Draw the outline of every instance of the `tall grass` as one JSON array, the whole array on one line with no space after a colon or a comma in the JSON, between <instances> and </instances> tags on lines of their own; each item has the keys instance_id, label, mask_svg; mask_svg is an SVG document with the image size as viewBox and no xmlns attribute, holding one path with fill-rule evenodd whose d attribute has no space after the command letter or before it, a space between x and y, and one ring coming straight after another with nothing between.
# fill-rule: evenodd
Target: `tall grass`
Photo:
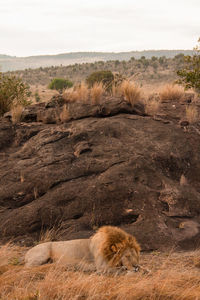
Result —
<instances>
[{"instance_id":1,"label":"tall grass","mask_svg":"<svg viewBox=\"0 0 200 300\"><path fill-rule=\"evenodd\" d=\"M186 107L186 118L191 124L197 122L198 118L198 111L196 106L194 105L190 105Z\"/></svg>"},{"instance_id":2,"label":"tall grass","mask_svg":"<svg viewBox=\"0 0 200 300\"><path fill-rule=\"evenodd\" d=\"M102 99L103 94L105 91L103 84L100 82L101 83L96 83L91 87L90 94L92 104L96 104L100 103L101 97Z\"/></svg>"},{"instance_id":3,"label":"tall grass","mask_svg":"<svg viewBox=\"0 0 200 300\"><path fill-rule=\"evenodd\" d=\"M15 106L11 109L12 123L15 124L19 123L20 122L23 110L24 109L22 105L19 105Z\"/></svg>"},{"instance_id":4,"label":"tall grass","mask_svg":"<svg viewBox=\"0 0 200 300\"><path fill-rule=\"evenodd\" d=\"M145 106L145 111L148 115L152 115L154 116L158 113L160 106L160 101L156 99L152 98L153 99L149 99L144 102Z\"/></svg>"},{"instance_id":5,"label":"tall grass","mask_svg":"<svg viewBox=\"0 0 200 300\"><path fill-rule=\"evenodd\" d=\"M67 104L63 105L63 107L59 117L60 117L61 122L64 122L62 123L69 121L70 119L70 114L68 109L66 105Z\"/></svg>"},{"instance_id":6,"label":"tall grass","mask_svg":"<svg viewBox=\"0 0 200 300\"><path fill-rule=\"evenodd\" d=\"M184 88L177 85L169 84L167 85L165 85L161 90L159 94L162 101L167 101L171 100L180 101L184 98L185 92L184 93Z\"/></svg>"},{"instance_id":7,"label":"tall grass","mask_svg":"<svg viewBox=\"0 0 200 300\"><path fill-rule=\"evenodd\" d=\"M151 273L145 275L141 272L118 276L104 275L98 275L94 273L73 272L65 267L62 268L55 264L49 264L38 267L26 268L23 266L10 263L11 259L14 255L22 256L18 248L8 245L0 247L0 300L70 300L79 299L102 300L106 299L115 300L175 300L200 300L200 267L199 263L200 251L184 253L167 254L155 253L142 255L141 259L141 263L151 269ZM7 263L1 264L2 258L7 256Z\"/></svg>"},{"instance_id":8,"label":"tall grass","mask_svg":"<svg viewBox=\"0 0 200 300\"><path fill-rule=\"evenodd\" d=\"M128 101L133 107L133 105L141 100L141 90L135 83L127 81L123 81L121 85L121 88L122 94L124 97L126 101Z\"/></svg>"}]
</instances>

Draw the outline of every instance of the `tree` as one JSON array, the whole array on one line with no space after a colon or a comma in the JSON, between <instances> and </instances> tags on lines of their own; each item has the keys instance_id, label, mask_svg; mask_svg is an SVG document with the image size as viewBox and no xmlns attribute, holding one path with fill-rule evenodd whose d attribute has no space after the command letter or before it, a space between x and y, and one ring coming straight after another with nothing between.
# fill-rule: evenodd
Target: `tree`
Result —
<instances>
[{"instance_id":1,"label":"tree","mask_svg":"<svg viewBox=\"0 0 200 300\"><path fill-rule=\"evenodd\" d=\"M87 77L86 81L89 87L91 87L96 83L100 83L101 81L106 88L108 91L112 86L112 84L114 80L114 76L112 72L110 71L96 71L98 72L94 72Z\"/></svg>"},{"instance_id":2,"label":"tree","mask_svg":"<svg viewBox=\"0 0 200 300\"><path fill-rule=\"evenodd\" d=\"M185 68L182 69L177 71L177 75L181 78L176 82L185 86L185 89L194 88L199 94L200 92L200 37L198 41L199 44L194 48L195 54L192 56L188 55L184 57L185 63Z\"/></svg>"},{"instance_id":3,"label":"tree","mask_svg":"<svg viewBox=\"0 0 200 300\"><path fill-rule=\"evenodd\" d=\"M48 87L50 89L54 89L60 91L62 91L64 89L69 88L73 86L73 83L70 81L66 79L60 78L56 78L52 79L52 80Z\"/></svg>"},{"instance_id":4,"label":"tree","mask_svg":"<svg viewBox=\"0 0 200 300\"><path fill-rule=\"evenodd\" d=\"M15 106L20 105L25 106L31 103L28 100L29 95L30 97L30 93L29 86L24 83L23 83L21 79L14 76L2 75L4 74L0 73L0 116L9 111Z\"/></svg>"}]
</instances>

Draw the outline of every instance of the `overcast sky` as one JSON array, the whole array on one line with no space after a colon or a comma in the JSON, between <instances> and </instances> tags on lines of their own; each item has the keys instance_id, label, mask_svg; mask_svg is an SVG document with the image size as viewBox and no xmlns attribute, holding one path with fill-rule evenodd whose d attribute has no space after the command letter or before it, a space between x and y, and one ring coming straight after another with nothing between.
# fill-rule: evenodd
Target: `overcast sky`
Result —
<instances>
[{"instance_id":1,"label":"overcast sky","mask_svg":"<svg viewBox=\"0 0 200 300\"><path fill-rule=\"evenodd\" d=\"M6 54L20 56L24 56L44 54L54 54L70 52L87 51L112 51L116 52L123 51L157 49L192 49L197 43L198 37L200 37L200 0L92 0L0 0L0 54Z\"/></svg>"}]
</instances>

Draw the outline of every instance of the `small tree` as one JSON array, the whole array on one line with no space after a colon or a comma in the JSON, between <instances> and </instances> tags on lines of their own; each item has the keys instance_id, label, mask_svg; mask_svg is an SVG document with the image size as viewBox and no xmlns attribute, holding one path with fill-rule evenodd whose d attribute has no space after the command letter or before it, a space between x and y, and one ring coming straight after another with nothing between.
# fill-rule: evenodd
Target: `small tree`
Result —
<instances>
[{"instance_id":1,"label":"small tree","mask_svg":"<svg viewBox=\"0 0 200 300\"><path fill-rule=\"evenodd\" d=\"M58 78L54 78L51 82L48 87L50 89L54 89L60 91L62 91L64 89L70 88L74 85L73 84L70 80L66 79Z\"/></svg>"},{"instance_id":2,"label":"small tree","mask_svg":"<svg viewBox=\"0 0 200 300\"><path fill-rule=\"evenodd\" d=\"M24 83L23 83L21 79L14 76L10 76L4 75L0 72L0 116L9 111L15 106L16 106L20 105L25 106L31 103L28 100L29 95L30 97L30 93L29 86Z\"/></svg>"},{"instance_id":3,"label":"small tree","mask_svg":"<svg viewBox=\"0 0 200 300\"><path fill-rule=\"evenodd\" d=\"M114 76L112 72L110 71L96 71L98 72L94 72L87 77L86 81L89 87L92 87L95 83L99 83L102 82L102 83L105 87L108 90L112 88L112 84L114 80Z\"/></svg>"},{"instance_id":4,"label":"small tree","mask_svg":"<svg viewBox=\"0 0 200 300\"><path fill-rule=\"evenodd\" d=\"M177 75L181 78L178 80L177 79L177 83L181 84L185 86L185 89L194 88L199 94L200 92L200 37L198 41L199 45L198 45L194 48L195 52L196 53L192 56L188 56L190 55L184 57L186 66L182 69L177 71Z\"/></svg>"}]
</instances>

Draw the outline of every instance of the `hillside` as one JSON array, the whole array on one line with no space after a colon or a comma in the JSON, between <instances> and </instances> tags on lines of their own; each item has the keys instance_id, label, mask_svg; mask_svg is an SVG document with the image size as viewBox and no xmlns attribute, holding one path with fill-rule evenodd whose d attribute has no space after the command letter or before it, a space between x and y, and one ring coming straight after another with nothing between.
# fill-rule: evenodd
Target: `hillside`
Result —
<instances>
[{"instance_id":1,"label":"hillside","mask_svg":"<svg viewBox=\"0 0 200 300\"><path fill-rule=\"evenodd\" d=\"M18 71L12 72L8 72L8 74L12 74L22 78L22 80L31 85L38 85L47 86L54 77L70 79L75 84L85 80L87 76L96 71L101 70L110 70L113 72L118 72L123 76L138 82L140 85L147 84L159 84L163 82L165 83L174 81L177 77L176 76L176 71L183 67L184 62L184 58L183 54L178 54L172 58L168 58L164 56L159 57L153 56L150 59L145 56L141 56L138 60L133 57L128 60L110 60L105 62L103 60L91 63L72 64L68 66L60 66L42 67L35 69L29 69Z\"/></svg>"},{"instance_id":2,"label":"hillside","mask_svg":"<svg viewBox=\"0 0 200 300\"><path fill-rule=\"evenodd\" d=\"M171 58L180 53L184 53L185 55L189 55L194 51L190 50L148 50L144 51L140 51L122 52L117 53L111 52L81 52L67 53L55 55L44 55L25 57L8 56L6 55L0 54L0 63L1 71L4 72L18 70L22 70L30 68L34 68L54 66L58 66L62 64L64 66L77 63L82 63L100 61L117 60L121 61L124 60L128 60L132 57L139 59L141 56L145 56L146 58L150 58L153 56L159 57L166 56L167 58Z\"/></svg>"}]
</instances>

